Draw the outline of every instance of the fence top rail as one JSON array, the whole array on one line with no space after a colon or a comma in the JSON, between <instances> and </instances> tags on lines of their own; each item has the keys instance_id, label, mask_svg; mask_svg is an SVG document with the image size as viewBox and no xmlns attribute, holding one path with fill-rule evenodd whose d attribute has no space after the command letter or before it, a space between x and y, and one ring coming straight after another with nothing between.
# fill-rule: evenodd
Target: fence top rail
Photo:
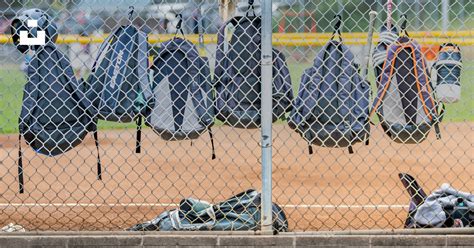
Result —
<instances>
[{"instance_id":1,"label":"fence top rail","mask_svg":"<svg viewBox=\"0 0 474 248\"><path fill-rule=\"evenodd\" d=\"M427 45L433 45L445 42L453 42L459 45L474 45L474 30L467 30L465 31L450 31L446 32L438 31L426 31L410 32L410 36L414 38L418 38L420 43ZM332 34L330 33L275 33L272 35L273 41L273 45L278 46L320 46L325 44ZM109 34L90 36L86 37L78 35L68 34L62 34L58 36L57 44L79 44L102 43ZM349 45L366 45L367 33L357 32L352 33L342 33L345 43ZM148 38L149 44L159 44L174 37L174 34L149 34ZM215 44L217 41L217 34L206 34L202 36L204 44ZM0 34L0 44L5 44L12 43L11 35ZM189 34L185 37L192 42L197 44L199 41L199 35L195 34ZM379 35L374 33L374 44L378 39Z\"/></svg>"}]
</instances>

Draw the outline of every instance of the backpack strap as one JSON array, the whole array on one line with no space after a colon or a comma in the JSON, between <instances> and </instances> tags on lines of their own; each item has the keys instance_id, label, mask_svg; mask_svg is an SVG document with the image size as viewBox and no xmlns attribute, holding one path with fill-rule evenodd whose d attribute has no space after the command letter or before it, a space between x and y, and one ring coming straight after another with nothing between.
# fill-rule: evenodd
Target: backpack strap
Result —
<instances>
[{"instance_id":1,"label":"backpack strap","mask_svg":"<svg viewBox=\"0 0 474 248\"><path fill-rule=\"evenodd\" d=\"M347 57L351 55L346 54L342 43L337 43L335 46L340 55L336 62L338 68L345 69L345 66L341 63L345 62L348 63L347 67L352 67L353 65ZM353 79L349 78L339 79L345 75L345 73L341 73L338 75L336 75L336 79L334 82L337 86L339 92L339 87L343 87L344 91L342 92L348 92L348 94L353 91L352 84ZM351 114L349 109L343 104L339 104L337 111L343 118L343 124L347 128L351 129L350 120ZM347 95L346 101L350 101L349 105L356 105L352 96ZM349 155L354 153L352 145L349 145L348 147ZM355 76L359 75L356 68L352 68L355 70ZM351 141L354 136L351 130L350 135ZM341 103L340 97L337 97L339 103Z\"/></svg>"},{"instance_id":2,"label":"backpack strap","mask_svg":"<svg viewBox=\"0 0 474 248\"><path fill-rule=\"evenodd\" d=\"M107 49L110 45L112 38L116 37L116 34L124 27L119 27L115 32L109 35L100 46L95 60L94 59L94 63L91 69L91 72L95 72L96 66L97 68L97 63L100 59L102 57L106 55L104 53L109 49Z\"/></svg>"},{"instance_id":3,"label":"backpack strap","mask_svg":"<svg viewBox=\"0 0 474 248\"><path fill-rule=\"evenodd\" d=\"M219 86L224 78L229 77L227 74L229 73L229 62L227 57L227 53L229 49L229 43L227 40L227 28L231 23L235 27L240 21L244 17L240 16L237 16L232 18L223 24L218 31L217 36L217 40L216 59L214 74L214 79L215 87ZM245 17L248 18L250 17Z\"/></svg>"},{"instance_id":4,"label":"backpack strap","mask_svg":"<svg viewBox=\"0 0 474 248\"><path fill-rule=\"evenodd\" d=\"M208 131L210 138L211 144L212 154L211 158L212 160L216 159L215 149L213 135L211 128L212 127L208 127Z\"/></svg>"},{"instance_id":5,"label":"backpack strap","mask_svg":"<svg viewBox=\"0 0 474 248\"><path fill-rule=\"evenodd\" d=\"M437 112L437 117L434 122L434 127L436 134L437 139L441 139L441 133L440 129L439 124L442 120L444 116L445 108L445 107L444 103L441 103L441 109L438 114ZM437 103L436 110L436 112L439 108L439 105Z\"/></svg>"},{"instance_id":6,"label":"backpack strap","mask_svg":"<svg viewBox=\"0 0 474 248\"><path fill-rule=\"evenodd\" d=\"M150 87L148 73L147 74L148 66L148 43L146 34L142 32L137 30L138 34L138 50L139 54L143 54L146 56L139 56L138 61L138 74L142 93L146 101L152 97L153 93Z\"/></svg>"},{"instance_id":7,"label":"backpack strap","mask_svg":"<svg viewBox=\"0 0 474 248\"><path fill-rule=\"evenodd\" d=\"M396 56L403 47L397 44L392 44L388 49L386 58L383 64L382 69L379 85L376 97L374 99L372 109L369 115L369 120L375 112L378 112L378 109L391 83L391 79L393 75L394 71L394 67L396 59Z\"/></svg>"},{"instance_id":8,"label":"backpack strap","mask_svg":"<svg viewBox=\"0 0 474 248\"><path fill-rule=\"evenodd\" d=\"M194 45L193 45L189 52L185 53L184 52L185 56L190 64L188 64L188 73L190 74L190 78L195 81L194 82L192 82L190 88L192 100L196 107L200 106L199 105L199 100L195 99L192 84L198 85L200 84L196 82L197 79L199 81L201 77L200 73L201 71L200 69L202 65L200 63L202 62L207 63L201 59ZM210 126L207 128L209 133L211 144L212 153L211 158L213 161L216 157L215 152L214 141L212 131ZM200 91L200 87L196 87L196 91ZM203 125L208 126L205 122Z\"/></svg>"},{"instance_id":9,"label":"backpack strap","mask_svg":"<svg viewBox=\"0 0 474 248\"><path fill-rule=\"evenodd\" d=\"M39 57L45 49L44 47L40 47L35 53L28 66L28 82L25 86L24 98L23 101L19 120L19 128L20 134L22 134L23 128L24 123L30 113L34 112L39 94L38 90L40 81L39 68ZM30 87L27 90L26 87ZM28 91L28 93L25 92Z\"/></svg>"},{"instance_id":10,"label":"backpack strap","mask_svg":"<svg viewBox=\"0 0 474 248\"><path fill-rule=\"evenodd\" d=\"M18 142L19 147L18 156L19 154L18 163L18 174L19 188L19 192L20 194L24 193L24 187L23 170L22 156L21 143L22 135L20 132Z\"/></svg>"},{"instance_id":11,"label":"backpack strap","mask_svg":"<svg viewBox=\"0 0 474 248\"><path fill-rule=\"evenodd\" d=\"M437 117L436 105L434 100L432 96L432 92L430 80L428 74L428 70L423 54L421 53L421 49L419 45L414 41L412 39L408 46L412 49L412 56L415 67L415 73L416 81L418 88L418 93L423 106L424 110L428 117L432 121L436 121Z\"/></svg>"},{"instance_id":12,"label":"backpack strap","mask_svg":"<svg viewBox=\"0 0 474 248\"><path fill-rule=\"evenodd\" d=\"M25 95L26 97L23 102L19 120L18 119L19 124L18 151L18 172L19 192L20 194L24 193L24 181L23 158L22 160L23 155L21 147L21 142L24 129L24 123L27 118L27 116L35 110L36 106L36 102L39 94L38 89L40 81L39 70L39 55L44 51L44 47L40 47L36 52L28 66L28 79L29 83L27 84L30 88L25 90ZM30 90L28 94L26 94L26 90Z\"/></svg>"},{"instance_id":13,"label":"backpack strap","mask_svg":"<svg viewBox=\"0 0 474 248\"><path fill-rule=\"evenodd\" d=\"M92 103L86 98L82 89L82 85L77 81L73 73L72 67L66 57L61 53L55 53L56 61L59 61L60 66L64 69L64 74L67 78L67 84L71 84L73 88L73 93L78 98L78 102L84 104L83 108L85 112L88 112L88 107ZM95 125L92 131L97 153L97 169L98 177L97 175L98 180L102 180L101 162L99 151L99 145L97 133L97 128Z\"/></svg>"},{"instance_id":14,"label":"backpack strap","mask_svg":"<svg viewBox=\"0 0 474 248\"><path fill-rule=\"evenodd\" d=\"M311 156L313 153L313 149L311 143L308 142L308 151Z\"/></svg>"},{"instance_id":15,"label":"backpack strap","mask_svg":"<svg viewBox=\"0 0 474 248\"><path fill-rule=\"evenodd\" d=\"M228 43L226 40L225 36L227 28L227 24L228 25L230 21L229 21L223 25L219 30L217 36L216 62L214 77L215 85L217 87L224 76L227 70L227 58L226 53L228 49Z\"/></svg>"},{"instance_id":16,"label":"backpack strap","mask_svg":"<svg viewBox=\"0 0 474 248\"><path fill-rule=\"evenodd\" d=\"M148 49L147 38L144 33L137 30L138 34L138 70L138 74L141 91L146 103L147 106L148 99L152 98L152 93L149 82L149 76L147 72L148 66ZM142 111L140 112L136 121L137 126L136 139L136 153L141 153L141 135L142 115ZM146 56L140 56L144 54Z\"/></svg>"},{"instance_id":17,"label":"backpack strap","mask_svg":"<svg viewBox=\"0 0 474 248\"><path fill-rule=\"evenodd\" d=\"M135 152L137 153L141 153L141 138L142 120L142 116L141 114L137 117L136 124L136 148Z\"/></svg>"},{"instance_id":18,"label":"backpack strap","mask_svg":"<svg viewBox=\"0 0 474 248\"><path fill-rule=\"evenodd\" d=\"M338 14L334 16L334 20L335 19L337 20L335 24L333 32L331 38L331 40L334 40L337 33L340 42L342 42L342 37L340 29L341 30L342 19L341 15Z\"/></svg>"},{"instance_id":19,"label":"backpack strap","mask_svg":"<svg viewBox=\"0 0 474 248\"><path fill-rule=\"evenodd\" d=\"M102 174L101 163L99 149L99 144L97 130L96 130L94 131L93 132L93 137L94 139L97 152L97 178L98 180L102 180Z\"/></svg>"}]
</instances>

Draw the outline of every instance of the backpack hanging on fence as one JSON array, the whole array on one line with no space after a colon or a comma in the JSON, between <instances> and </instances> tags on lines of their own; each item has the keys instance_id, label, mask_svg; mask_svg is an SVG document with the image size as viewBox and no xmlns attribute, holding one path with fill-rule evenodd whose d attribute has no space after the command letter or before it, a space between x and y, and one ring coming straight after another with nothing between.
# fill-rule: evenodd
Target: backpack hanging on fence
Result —
<instances>
[{"instance_id":1,"label":"backpack hanging on fence","mask_svg":"<svg viewBox=\"0 0 474 248\"><path fill-rule=\"evenodd\" d=\"M261 216L261 193L251 189L234 196L224 201L214 205L206 202L191 198L184 199L179 203L179 208L169 211L164 212L152 220L139 224L127 229L129 231L203 231L207 230L222 231L235 231L258 230ZM273 222L273 230L275 233L288 231L288 221L286 216L281 207L274 203L272 204Z\"/></svg>"},{"instance_id":2,"label":"backpack hanging on fence","mask_svg":"<svg viewBox=\"0 0 474 248\"><path fill-rule=\"evenodd\" d=\"M214 78L216 91L216 117L228 125L240 128L259 128L261 119L261 18L254 15L250 16L248 12L245 16L241 16L235 17L227 22L220 29L218 33L218 41L216 55L216 66ZM273 60L273 121L284 117L285 113L290 111L293 94L289 70L284 55L279 51L274 48L272 52ZM235 28L230 41L226 38L227 27L231 25ZM249 10L254 8L250 5Z\"/></svg>"},{"instance_id":3,"label":"backpack hanging on fence","mask_svg":"<svg viewBox=\"0 0 474 248\"><path fill-rule=\"evenodd\" d=\"M342 42L342 38L338 41L334 40L335 33L340 34L340 20L336 23L336 28L331 39L319 52L314 61L313 66L305 70L302 76L298 94L294 101L293 109L288 120L289 126L294 129L308 142L310 154L312 153L311 144L327 147L348 147L350 153L354 153L351 146L358 142L368 141L370 126L368 119L369 110L370 84L358 74L358 67L354 61L354 56L349 49Z\"/></svg>"},{"instance_id":4,"label":"backpack hanging on fence","mask_svg":"<svg viewBox=\"0 0 474 248\"><path fill-rule=\"evenodd\" d=\"M129 122L136 121L137 125L137 143L136 152L140 153L141 127L142 118L147 102L151 96L151 92L149 89L149 80L147 71L148 67L148 46L146 34L131 25L122 26L115 30L100 46L97 58L93 65L91 74L87 80L87 95L93 105L93 108L99 119L116 122ZM133 12L133 7L129 14L131 19Z\"/></svg>"},{"instance_id":5,"label":"backpack hanging on fence","mask_svg":"<svg viewBox=\"0 0 474 248\"><path fill-rule=\"evenodd\" d=\"M440 46L440 50L438 54L436 62L433 66L434 70L436 79L435 89L436 95L439 101L445 103L453 103L459 101L461 96L461 87L460 82L462 67L462 61L460 49L456 44L450 43L445 43Z\"/></svg>"},{"instance_id":6,"label":"backpack hanging on fence","mask_svg":"<svg viewBox=\"0 0 474 248\"><path fill-rule=\"evenodd\" d=\"M378 79L378 92L374 100L373 106L371 114L377 113L383 129L390 138L399 143L420 143L426 138L430 131L434 125L438 140L440 137L440 131L438 125L441 115L438 111L438 107L433 95L427 66L419 45L415 40L409 38L405 29L406 25L406 18L401 27L401 35L395 43L391 44L388 48L387 56L383 66L381 75Z\"/></svg>"},{"instance_id":7,"label":"backpack hanging on fence","mask_svg":"<svg viewBox=\"0 0 474 248\"><path fill-rule=\"evenodd\" d=\"M163 43L159 49L152 68L153 77L152 88L154 96L154 102L151 103L149 113L147 113L146 124L150 127L165 140L173 140L196 139L205 131L209 131L212 148L212 158L215 158L213 141L211 127L214 123L214 111L209 60L205 57L200 57L197 49L192 43L187 40L175 37L173 39ZM177 28L182 32L180 19Z\"/></svg>"},{"instance_id":8,"label":"backpack hanging on fence","mask_svg":"<svg viewBox=\"0 0 474 248\"><path fill-rule=\"evenodd\" d=\"M20 193L23 193L23 174L21 144L21 136L36 152L49 156L53 156L65 153L81 143L88 132L93 132L96 146L99 153L96 126L96 119L88 112L90 105L83 92L83 87L75 78L69 59L51 42L43 46L38 46L28 67L28 80L24 88L23 103L19 120L20 140L19 162L18 166L20 189ZM98 178L101 179L101 171L100 158L98 153Z\"/></svg>"}]
</instances>

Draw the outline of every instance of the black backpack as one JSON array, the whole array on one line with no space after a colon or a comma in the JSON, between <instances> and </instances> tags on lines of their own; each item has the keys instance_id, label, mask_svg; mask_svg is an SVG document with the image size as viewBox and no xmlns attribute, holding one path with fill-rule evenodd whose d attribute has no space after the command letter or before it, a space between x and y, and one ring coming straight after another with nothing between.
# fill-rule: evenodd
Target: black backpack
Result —
<instances>
[{"instance_id":1,"label":"black backpack","mask_svg":"<svg viewBox=\"0 0 474 248\"><path fill-rule=\"evenodd\" d=\"M352 145L363 141L367 143L370 132L369 113L370 84L358 74L358 67L355 63L353 54L342 42L331 39L319 52L312 67L305 70L302 77L298 95L295 99L293 109L288 120L289 126L301 135L309 144L309 153L312 153L311 144L326 147L348 147L349 153L353 153Z\"/></svg>"},{"instance_id":2,"label":"black backpack","mask_svg":"<svg viewBox=\"0 0 474 248\"><path fill-rule=\"evenodd\" d=\"M94 112L99 119L110 121L123 123L137 121L137 140L136 153L140 152L141 129L142 115L144 113L147 102L151 96L151 92L149 89L149 80L147 71L148 67L148 45L146 34L140 31L135 27L131 25L118 27L102 44L91 72L87 80L87 97L91 101Z\"/></svg>"},{"instance_id":3,"label":"black backpack","mask_svg":"<svg viewBox=\"0 0 474 248\"><path fill-rule=\"evenodd\" d=\"M24 88L23 103L19 120L20 144L18 170L19 174L20 194L24 191L21 143L21 138L38 153L50 156L55 156L66 152L80 144L88 132L93 132L97 147L96 121L88 111L90 104L85 97L82 87L75 78L68 58L51 43L38 47L28 66L28 80ZM101 178L100 158L98 154L98 177Z\"/></svg>"},{"instance_id":4,"label":"black backpack","mask_svg":"<svg viewBox=\"0 0 474 248\"><path fill-rule=\"evenodd\" d=\"M228 125L240 128L259 128L261 120L260 110L261 106L261 18L256 16L247 16L235 17L227 22L219 31L216 55L216 66L214 79L216 91L216 118ZM293 94L289 70L284 55L279 51L273 48L273 121L285 117L285 113L290 111ZM229 43L226 39L226 29L231 23L235 28Z\"/></svg>"}]
</instances>

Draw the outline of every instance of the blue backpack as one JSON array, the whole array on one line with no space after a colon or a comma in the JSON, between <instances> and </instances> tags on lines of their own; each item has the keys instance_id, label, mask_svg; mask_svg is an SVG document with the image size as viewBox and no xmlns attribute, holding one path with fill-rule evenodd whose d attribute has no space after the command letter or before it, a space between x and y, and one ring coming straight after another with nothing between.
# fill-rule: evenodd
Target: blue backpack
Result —
<instances>
[{"instance_id":1,"label":"blue backpack","mask_svg":"<svg viewBox=\"0 0 474 248\"><path fill-rule=\"evenodd\" d=\"M23 102L19 122L20 139L18 169L20 189L20 193L24 192L22 155L21 146L21 137L25 139L26 143L38 153L48 156L55 156L66 152L80 144L88 132L93 132L98 153L98 146L96 127L96 120L89 111L90 103L86 98L83 91L83 87L75 78L69 59L51 42L43 46L38 46L28 66L28 80L24 87ZM100 158L98 154L98 179L101 179L101 171Z\"/></svg>"},{"instance_id":2,"label":"blue backpack","mask_svg":"<svg viewBox=\"0 0 474 248\"><path fill-rule=\"evenodd\" d=\"M354 61L354 56L349 49L342 42L331 39L320 51L314 61L314 65L304 71L298 93L293 105L293 109L288 120L289 126L298 132L309 144L309 153L312 154L312 144L325 147L348 147L349 153L353 153L352 146L356 143L364 141L368 142L370 130L369 117L370 84L358 74L358 67Z\"/></svg>"},{"instance_id":3,"label":"blue backpack","mask_svg":"<svg viewBox=\"0 0 474 248\"><path fill-rule=\"evenodd\" d=\"M87 80L87 96L90 100L93 107L93 111L98 118L104 120L123 123L137 121L137 141L136 152L140 153L141 128L142 116L144 113L147 101L150 99L151 95L149 88L149 80L147 71L148 67L148 45L146 34L140 31L135 27L131 25L119 27L102 43L91 73Z\"/></svg>"},{"instance_id":4,"label":"blue backpack","mask_svg":"<svg viewBox=\"0 0 474 248\"><path fill-rule=\"evenodd\" d=\"M214 111L210 71L208 58L200 56L195 46L187 40L175 37L173 39L163 43L159 49L153 64L152 71L153 79L151 88L153 93L153 99L150 103L146 117L146 125L150 127L165 140L176 140L195 139L208 130L210 136L212 148L212 158L215 158L214 148L211 127L214 123Z\"/></svg>"}]
</instances>

